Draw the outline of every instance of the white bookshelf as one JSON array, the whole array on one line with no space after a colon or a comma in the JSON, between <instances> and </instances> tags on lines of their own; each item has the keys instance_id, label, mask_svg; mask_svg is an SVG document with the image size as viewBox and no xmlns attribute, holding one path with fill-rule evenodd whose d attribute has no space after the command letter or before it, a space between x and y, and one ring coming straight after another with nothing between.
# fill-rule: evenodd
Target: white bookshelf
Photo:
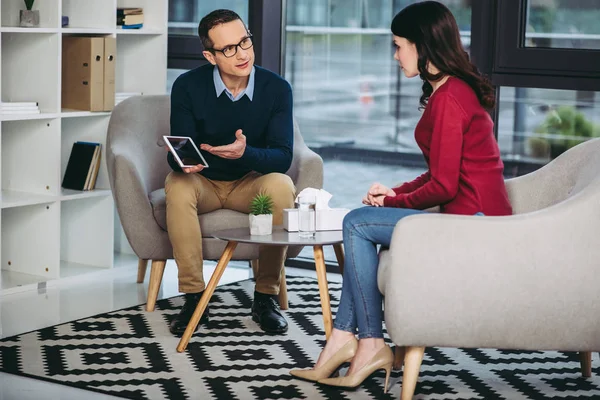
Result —
<instances>
[{"instance_id":1,"label":"white bookshelf","mask_svg":"<svg viewBox=\"0 0 600 400\"><path fill-rule=\"evenodd\" d=\"M168 0L36 0L33 8L40 11L40 28L19 28L19 10L25 9L24 0L0 0L0 92L2 101L33 101L38 103L40 114L0 114L0 295L18 292L27 287L46 283L51 285L60 279L74 279L114 267L115 249L128 252L111 194L106 165L106 134L111 112L93 112L61 108L62 37L69 35L83 34L114 35L117 39L116 92L140 92L144 94L162 94L166 93ZM101 166L94 191L64 190L61 185L72 145L76 141L102 142ZM116 27L116 7L142 7L144 11L144 28L137 30L123 30ZM69 15L69 27L61 27L61 15Z\"/></svg>"}]
</instances>

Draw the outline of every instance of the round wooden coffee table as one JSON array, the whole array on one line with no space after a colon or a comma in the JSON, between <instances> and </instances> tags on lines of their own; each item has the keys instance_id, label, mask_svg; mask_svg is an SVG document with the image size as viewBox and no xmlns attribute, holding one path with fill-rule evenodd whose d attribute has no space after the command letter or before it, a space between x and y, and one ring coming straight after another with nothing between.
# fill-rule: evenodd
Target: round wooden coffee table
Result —
<instances>
[{"instance_id":1,"label":"round wooden coffee table","mask_svg":"<svg viewBox=\"0 0 600 400\"><path fill-rule=\"evenodd\" d=\"M316 270L326 338L330 335L332 328L332 317L325 263L323 253L323 246L332 245L334 249L341 273L344 263L344 256L342 244L343 240L342 231L317 231L314 238L301 238L297 232L289 232L280 227L274 227L271 235L250 235L249 228L239 228L219 231L213 234L214 237L228 242L204 292L177 347L177 352L184 352L215 289L218 284L227 265L231 258L238 243L278 246L286 246L297 245L313 247Z\"/></svg>"}]
</instances>

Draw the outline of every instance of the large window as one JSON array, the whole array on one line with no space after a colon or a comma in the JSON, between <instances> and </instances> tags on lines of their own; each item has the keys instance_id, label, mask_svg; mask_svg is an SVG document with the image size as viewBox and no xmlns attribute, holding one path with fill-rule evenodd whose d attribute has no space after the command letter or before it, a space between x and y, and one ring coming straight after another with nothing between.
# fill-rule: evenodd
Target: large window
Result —
<instances>
[{"instance_id":1,"label":"large window","mask_svg":"<svg viewBox=\"0 0 600 400\"><path fill-rule=\"evenodd\" d=\"M413 136L415 126L421 114L418 101L421 91L421 79L406 79L393 58L393 47L390 25L393 17L400 9L415 1L365 0L287 0L287 14L285 60L285 77L291 84L294 90L295 112L306 140L313 143L342 144L362 149L367 148L418 152ZM450 6L458 20L464 45L468 49L470 42L471 9L467 1L447 0L446 4Z\"/></svg>"}]
</instances>

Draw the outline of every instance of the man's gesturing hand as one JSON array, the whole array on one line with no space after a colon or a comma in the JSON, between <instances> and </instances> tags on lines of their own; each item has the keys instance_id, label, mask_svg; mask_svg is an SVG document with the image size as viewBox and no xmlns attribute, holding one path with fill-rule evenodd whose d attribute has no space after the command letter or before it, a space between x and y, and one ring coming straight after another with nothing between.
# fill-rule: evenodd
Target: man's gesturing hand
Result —
<instances>
[{"instance_id":1,"label":"man's gesturing hand","mask_svg":"<svg viewBox=\"0 0 600 400\"><path fill-rule=\"evenodd\" d=\"M243 134L241 129L236 130L236 140L232 144L221 146L214 147L207 144L202 144L200 149L207 151L212 154L222 158L229 159L236 159L240 158L244 154L246 147L246 138Z\"/></svg>"}]
</instances>

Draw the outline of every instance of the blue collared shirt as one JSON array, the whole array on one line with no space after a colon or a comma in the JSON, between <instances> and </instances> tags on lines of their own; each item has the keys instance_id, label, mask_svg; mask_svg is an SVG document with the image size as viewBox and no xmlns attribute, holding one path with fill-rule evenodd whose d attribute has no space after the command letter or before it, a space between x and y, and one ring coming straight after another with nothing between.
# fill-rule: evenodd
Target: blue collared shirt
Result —
<instances>
[{"instance_id":1,"label":"blue collared shirt","mask_svg":"<svg viewBox=\"0 0 600 400\"><path fill-rule=\"evenodd\" d=\"M250 75L248 83L246 88L243 90L234 98L233 94L227 88L224 83L221 77L217 66L215 64L213 71L213 77L215 89L217 97L221 95L224 90L228 97L234 102L239 100L245 95L247 95L251 102L253 98L255 76L255 69L253 65Z\"/></svg>"}]
</instances>

